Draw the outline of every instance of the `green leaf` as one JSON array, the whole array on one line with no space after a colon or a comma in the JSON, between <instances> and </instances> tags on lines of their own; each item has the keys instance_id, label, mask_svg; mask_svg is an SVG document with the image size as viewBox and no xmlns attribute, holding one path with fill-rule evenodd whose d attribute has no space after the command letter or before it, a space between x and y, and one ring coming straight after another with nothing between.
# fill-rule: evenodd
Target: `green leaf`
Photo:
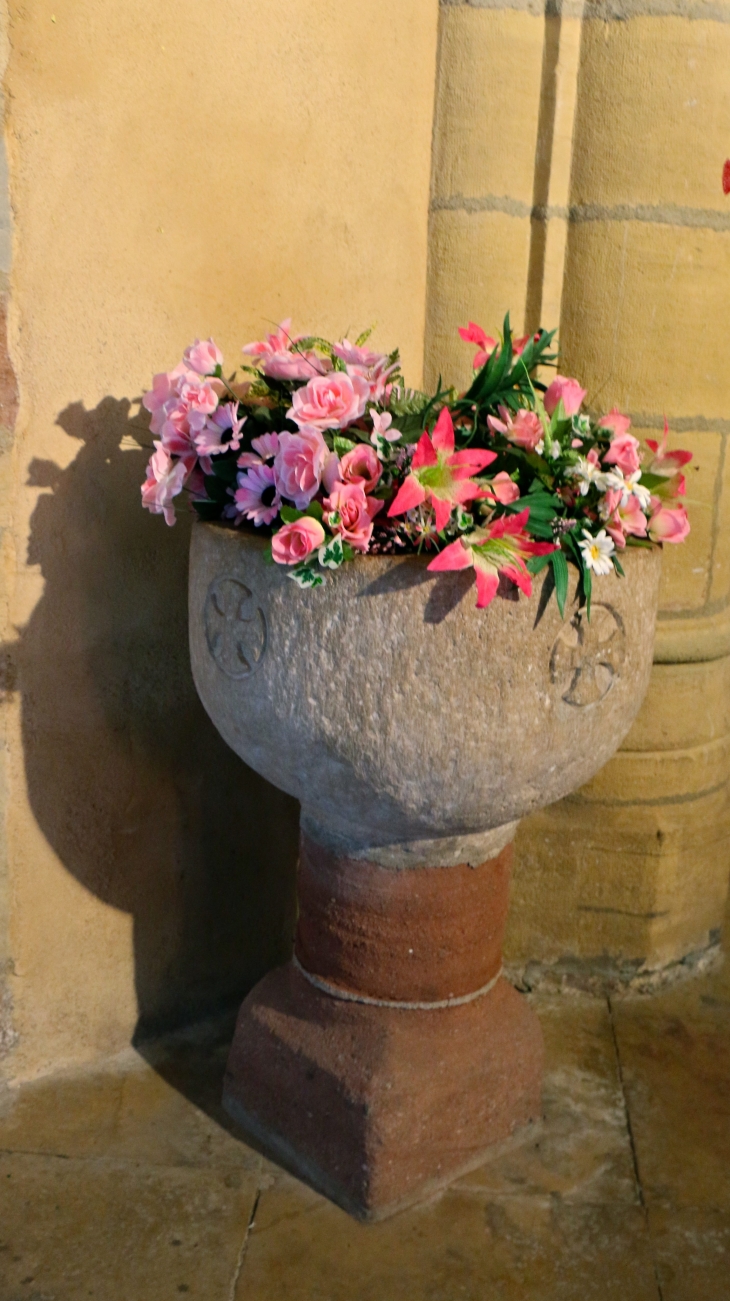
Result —
<instances>
[{"instance_id":1,"label":"green leaf","mask_svg":"<svg viewBox=\"0 0 730 1301\"><path fill-rule=\"evenodd\" d=\"M322 504L316 501L312 501L305 510L304 515L315 519L321 521L323 516L323 509Z\"/></svg>"},{"instance_id":2,"label":"green leaf","mask_svg":"<svg viewBox=\"0 0 730 1301\"><path fill-rule=\"evenodd\" d=\"M615 552L612 558L615 570L620 577L626 577L622 566Z\"/></svg>"},{"instance_id":3,"label":"green leaf","mask_svg":"<svg viewBox=\"0 0 730 1301\"><path fill-rule=\"evenodd\" d=\"M584 564L582 572L582 581L583 593L585 598L587 615L588 621L590 621L591 609L592 581L591 571Z\"/></svg>"},{"instance_id":4,"label":"green leaf","mask_svg":"<svg viewBox=\"0 0 730 1301\"><path fill-rule=\"evenodd\" d=\"M564 618L565 604L567 598L569 585L569 574L567 560L562 550L557 550L548 557L552 565L555 584L556 597L561 618Z\"/></svg>"},{"instance_id":5,"label":"green leaf","mask_svg":"<svg viewBox=\"0 0 730 1301\"><path fill-rule=\"evenodd\" d=\"M221 507L220 503L208 500L193 500L192 504L194 509L201 520L209 521L218 520L221 516Z\"/></svg>"},{"instance_id":6,"label":"green leaf","mask_svg":"<svg viewBox=\"0 0 730 1301\"><path fill-rule=\"evenodd\" d=\"M649 491L667 485L667 477L646 472L642 472L641 477L639 481L642 486L646 487Z\"/></svg>"},{"instance_id":7,"label":"green leaf","mask_svg":"<svg viewBox=\"0 0 730 1301\"><path fill-rule=\"evenodd\" d=\"M538 574L551 563L551 553L532 557L525 563L528 570L533 576Z\"/></svg>"},{"instance_id":8,"label":"green leaf","mask_svg":"<svg viewBox=\"0 0 730 1301\"><path fill-rule=\"evenodd\" d=\"M374 327L371 326L360 334L355 341L355 347L363 347L372 333Z\"/></svg>"},{"instance_id":9,"label":"green leaf","mask_svg":"<svg viewBox=\"0 0 730 1301\"><path fill-rule=\"evenodd\" d=\"M318 550L318 560L321 567L335 569L341 566L345 558L343 545L340 537L335 537L330 540Z\"/></svg>"},{"instance_id":10,"label":"green leaf","mask_svg":"<svg viewBox=\"0 0 730 1301\"><path fill-rule=\"evenodd\" d=\"M288 570L287 577L291 578L299 587L306 589L323 585L324 577L306 562Z\"/></svg>"},{"instance_id":11,"label":"green leaf","mask_svg":"<svg viewBox=\"0 0 730 1301\"><path fill-rule=\"evenodd\" d=\"M353 450L357 444L352 440L337 433L333 439L334 450L338 456L342 457L348 452Z\"/></svg>"},{"instance_id":12,"label":"green leaf","mask_svg":"<svg viewBox=\"0 0 730 1301\"><path fill-rule=\"evenodd\" d=\"M300 519L304 516L305 512L289 506L282 506L280 512L281 517L284 523L292 523Z\"/></svg>"}]
</instances>

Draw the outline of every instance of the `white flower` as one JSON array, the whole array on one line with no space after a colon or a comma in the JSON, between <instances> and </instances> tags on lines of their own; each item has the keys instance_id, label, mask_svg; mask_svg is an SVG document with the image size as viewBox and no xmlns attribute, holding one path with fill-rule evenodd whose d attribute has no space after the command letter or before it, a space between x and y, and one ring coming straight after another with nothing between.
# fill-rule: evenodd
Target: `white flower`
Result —
<instances>
[{"instance_id":1,"label":"white flower","mask_svg":"<svg viewBox=\"0 0 730 1301\"><path fill-rule=\"evenodd\" d=\"M399 430L391 428L392 420L392 416L390 412L385 412L381 413L371 409L370 414L373 423L374 431L371 435L371 442L377 447L378 436L388 442L395 442L399 440L401 435Z\"/></svg>"},{"instance_id":2,"label":"white flower","mask_svg":"<svg viewBox=\"0 0 730 1301\"><path fill-rule=\"evenodd\" d=\"M560 442L556 439L551 442L549 453L550 459L557 459L560 455L562 450Z\"/></svg>"},{"instance_id":3,"label":"white flower","mask_svg":"<svg viewBox=\"0 0 730 1301\"><path fill-rule=\"evenodd\" d=\"M581 495L586 495L594 482L598 482L602 477L599 466L589 461L585 458L580 458L570 472L571 476L579 480L579 490Z\"/></svg>"},{"instance_id":4,"label":"white flower","mask_svg":"<svg viewBox=\"0 0 730 1301\"><path fill-rule=\"evenodd\" d=\"M534 450L538 455L542 455L544 451L544 439L540 439L538 443L535 445Z\"/></svg>"},{"instance_id":5,"label":"white flower","mask_svg":"<svg viewBox=\"0 0 730 1301\"><path fill-rule=\"evenodd\" d=\"M622 501L622 505L626 505L628 501L628 496L632 495L636 497L642 510L646 511L650 508L651 502L651 492L643 485L638 482L641 475L641 470L638 470L628 477L626 484L628 490L625 494L627 501Z\"/></svg>"},{"instance_id":6,"label":"white flower","mask_svg":"<svg viewBox=\"0 0 730 1301\"><path fill-rule=\"evenodd\" d=\"M619 468L612 468L608 470L603 469L596 475L594 481L599 491L604 493L613 490L621 491L626 496L626 484L623 473Z\"/></svg>"},{"instance_id":7,"label":"white flower","mask_svg":"<svg viewBox=\"0 0 730 1301\"><path fill-rule=\"evenodd\" d=\"M587 529L583 529L583 539L579 543L586 568L593 571L599 575L606 575L612 571L613 565L611 558L614 554L615 548L613 540L607 536L605 529L601 529L594 537Z\"/></svg>"},{"instance_id":8,"label":"white flower","mask_svg":"<svg viewBox=\"0 0 730 1301\"><path fill-rule=\"evenodd\" d=\"M577 414L572 417L572 428L575 433L585 436L589 436L591 427L590 418L584 414Z\"/></svg>"}]
</instances>

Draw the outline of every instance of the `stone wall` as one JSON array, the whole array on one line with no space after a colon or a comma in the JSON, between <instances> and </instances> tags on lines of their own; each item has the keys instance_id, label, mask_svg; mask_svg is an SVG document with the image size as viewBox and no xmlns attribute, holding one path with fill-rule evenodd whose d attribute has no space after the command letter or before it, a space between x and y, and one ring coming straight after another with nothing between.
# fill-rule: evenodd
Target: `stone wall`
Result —
<instances>
[{"instance_id":1,"label":"stone wall","mask_svg":"<svg viewBox=\"0 0 730 1301\"><path fill-rule=\"evenodd\" d=\"M600 970L619 980L666 966L717 943L726 899L730 858L728 807L730 634L730 472L725 451L730 425L730 378L723 328L730 306L730 202L721 191L722 164L730 148L730 4L675 0L572 0L542 9L528 0L442 1L431 215L427 374L469 372L455 329L471 317L493 331L510 305L517 329L560 326L563 373L579 375L595 405L628 411L638 437L658 437L666 415L673 444L693 449L687 492L693 530L686 547L665 550L654 678L644 707L622 750L586 789L525 822L519 834L509 951L514 966L531 966L530 980L551 964L574 979Z\"/></svg>"}]
</instances>

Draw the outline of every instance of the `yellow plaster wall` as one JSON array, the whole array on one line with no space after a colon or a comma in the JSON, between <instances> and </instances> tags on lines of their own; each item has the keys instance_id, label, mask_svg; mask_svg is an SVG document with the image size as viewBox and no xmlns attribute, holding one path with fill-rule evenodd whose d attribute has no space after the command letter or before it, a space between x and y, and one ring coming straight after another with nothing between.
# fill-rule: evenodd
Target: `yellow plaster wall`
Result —
<instances>
[{"instance_id":1,"label":"yellow plaster wall","mask_svg":"<svg viewBox=\"0 0 730 1301\"><path fill-rule=\"evenodd\" d=\"M375 323L378 343L401 346L407 376L420 383L424 340L428 198L437 20L437 0L267 0L155 0L9 0L8 9L7 131L14 224L9 340L21 401L14 449L6 453L3 474L4 649L10 684L6 702L7 874L5 1074L18 1078L123 1047L140 1019L144 1030L235 997L285 950L291 928L296 807L242 767L218 739L196 701L186 661L186 524L170 530L138 508L146 441L129 404L195 335L214 335L233 364L240 346L289 313L299 327L334 334Z\"/></svg>"}]
</instances>

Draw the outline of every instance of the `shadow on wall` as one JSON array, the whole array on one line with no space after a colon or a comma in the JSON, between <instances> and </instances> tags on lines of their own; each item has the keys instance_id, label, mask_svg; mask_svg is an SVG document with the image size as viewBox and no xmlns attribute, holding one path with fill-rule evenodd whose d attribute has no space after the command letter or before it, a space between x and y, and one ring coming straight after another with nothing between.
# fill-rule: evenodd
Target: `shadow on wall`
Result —
<instances>
[{"instance_id":1,"label":"shadow on wall","mask_svg":"<svg viewBox=\"0 0 730 1301\"><path fill-rule=\"evenodd\" d=\"M189 667L187 629L187 558L190 524L184 513L172 530L140 509L139 493L151 441L130 412L130 402L106 398L90 413L77 403L62 411L57 422L82 448L67 469L36 459L30 466L30 485L44 489L33 514L28 560L42 569L44 593L17 642L5 650L18 672L26 771L32 809L45 836L68 871L101 900L132 915L139 1018L136 1039L235 1002L267 969L288 957L293 929L298 806L251 771L224 745L198 700Z\"/></svg>"}]
</instances>

